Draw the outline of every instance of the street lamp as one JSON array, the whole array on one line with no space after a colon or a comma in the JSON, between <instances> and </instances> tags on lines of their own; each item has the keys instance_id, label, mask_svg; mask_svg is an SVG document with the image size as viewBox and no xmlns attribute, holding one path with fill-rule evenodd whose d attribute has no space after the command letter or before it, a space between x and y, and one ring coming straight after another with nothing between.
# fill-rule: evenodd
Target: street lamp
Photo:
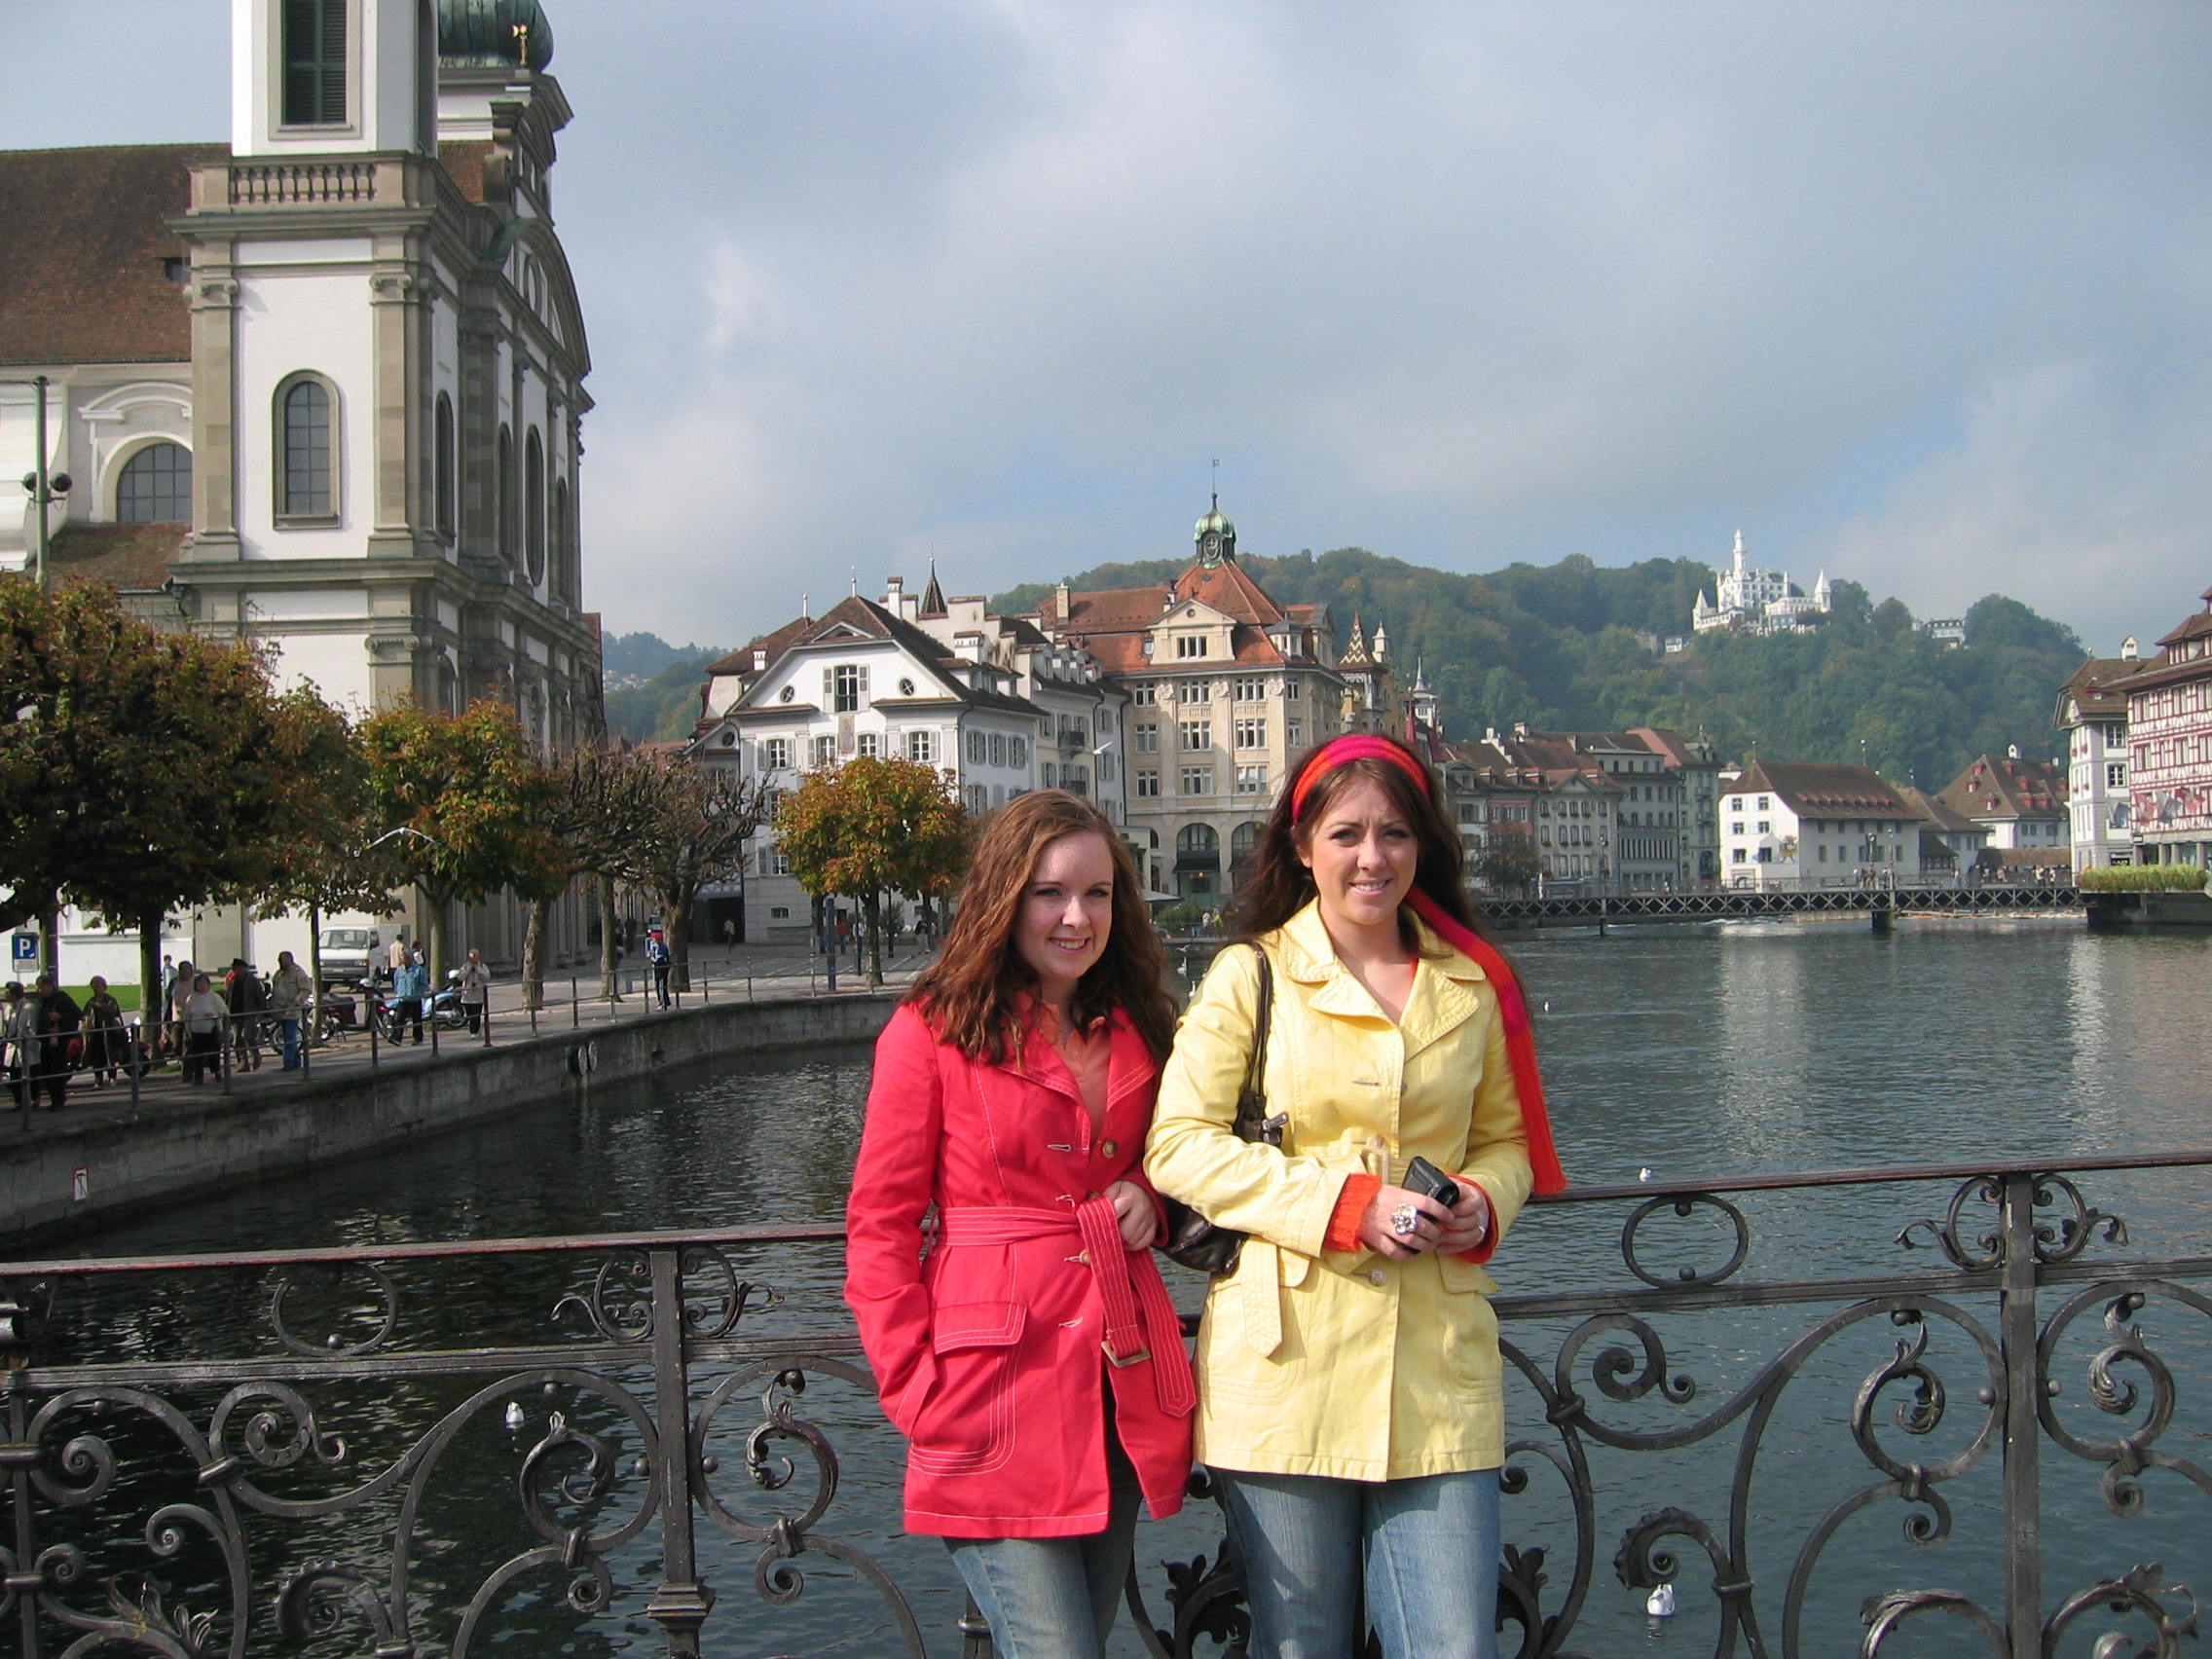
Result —
<instances>
[{"instance_id":1,"label":"street lamp","mask_svg":"<svg viewBox=\"0 0 2212 1659\"><path fill-rule=\"evenodd\" d=\"M35 469L22 478L22 487L37 505L37 532L35 549L36 582L41 593L46 590L50 533L49 526L50 506L69 494L73 481L67 473L48 473L47 393L50 383L48 376L39 375L31 382L37 390Z\"/></svg>"}]
</instances>

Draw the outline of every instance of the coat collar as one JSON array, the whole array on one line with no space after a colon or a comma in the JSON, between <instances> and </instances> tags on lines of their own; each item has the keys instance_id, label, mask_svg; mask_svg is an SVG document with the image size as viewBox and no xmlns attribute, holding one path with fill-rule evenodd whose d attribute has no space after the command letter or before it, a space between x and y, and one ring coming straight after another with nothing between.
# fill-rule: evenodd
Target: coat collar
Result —
<instances>
[{"instance_id":1,"label":"coat collar","mask_svg":"<svg viewBox=\"0 0 2212 1659\"><path fill-rule=\"evenodd\" d=\"M1412 993L1398 1025L1408 1055L1435 1042L1475 1014L1480 1006L1474 987L1487 977L1481 969L1457 949L1448 945L1419 917L1414 920L1423 947ZM1275 966L1287 977L1319 987L1309 999L1313 1012L1344 1017L1382 1020L1383 1016L1373 997L1337 956L1314 900L1298 911L1272 938Z\"/></svg>"},{"instance_id":2,"label":"coat collar","mask_svg":"<svg viewBox=\"0 0 2212 1659\"><path fill-rule=\"evenodd\" d=\"M1116 1009L1109 1016L1110 1059L1108 1075L1108 1108L1135 1089L1150 1088L1157 1073L1157 1062L1122 1010ZM1037 1020L1022 1019L1023 1046L1020 1052L995 1068L1064 1095L1081 1106L1081 1094L1073 1075Z\"/></svg>"}]
</instances>

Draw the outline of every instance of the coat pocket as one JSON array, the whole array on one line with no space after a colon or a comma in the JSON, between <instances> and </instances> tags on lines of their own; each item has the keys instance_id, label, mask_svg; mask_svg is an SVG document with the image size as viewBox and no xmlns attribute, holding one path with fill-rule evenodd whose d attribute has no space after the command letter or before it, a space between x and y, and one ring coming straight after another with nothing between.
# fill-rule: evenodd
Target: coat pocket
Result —
<instances>
[{"instance_id":1,"label":"coat pocket","mask_svg":"<svg viewBox=\"0 0 2212 1659\"><path fill-rule=\"evenodd\" d=\"M917 1470L934 1475L980 1474L1004 1465L1013 1452L1017 1350L1028 1314L1024 1305L1008 1301L940 1305L932 1311L932 1349L936 1360L937 1380L922 1407L911 1437L910 1462Z\"/></svg>"},{"instance_id":2,"label":"coat pocket","mask_svg":"<svg viewBox=\"0 0 2212 1659\"><path fill-rule=\"evenodd\" d=\"M1443 1342L1445 1374L1454 1383L1480 1398L1494 1397L1502 1387L1497 1318L1487 1297L1496 1284L1483 1266L1451 1256L1438 1256L1442 1291L1442 1315L1435 1323Z\"/></svg>"}]
</instances>

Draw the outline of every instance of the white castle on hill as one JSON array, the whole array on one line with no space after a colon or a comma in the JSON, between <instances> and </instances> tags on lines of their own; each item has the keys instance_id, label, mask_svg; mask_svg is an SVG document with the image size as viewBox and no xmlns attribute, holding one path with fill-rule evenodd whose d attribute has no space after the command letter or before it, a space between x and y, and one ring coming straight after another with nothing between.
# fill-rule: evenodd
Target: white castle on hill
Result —
<instances>
[{"instance_id":1,"label":"white castle on hill","mask_svg":"<svg viewBox=\"0 0 2212 1659\"><path fill-rule=\"evenodd\" d=\"M1717 601L1711 600L1701 591L1693 608L1693 628L1700 634L1727 628L1755 633L1790 632L1816 627L1831 608L1831 587L1824 571L1808 596L1791 584L1786 572L1780 571L1750 568L1741 529L1735 534L1732 567L1716 580Z\"/></svg>"}]
</instances>

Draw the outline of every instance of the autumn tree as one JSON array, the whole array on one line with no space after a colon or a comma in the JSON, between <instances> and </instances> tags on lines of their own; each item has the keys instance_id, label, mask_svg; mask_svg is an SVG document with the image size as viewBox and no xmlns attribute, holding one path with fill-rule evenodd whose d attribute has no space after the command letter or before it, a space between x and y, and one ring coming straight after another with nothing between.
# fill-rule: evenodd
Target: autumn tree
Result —
<instances>
[{"instance_id":1,"label":"autumn tree","mask_svg":"<svg viewBox=\"0 0 2212 1659\"><path fill-rule=\"evenodd\" d=\"M53 909L62 899L140 934L141 987L150 1008L158 998L159 946L164 916L181 906L244 900L266 870L264 852L285 820L308 728L272 694L264 654L250 644L155 628L126 609L111 587L81 582L48 595L17 583L0 592L0 696L14 719L0 721L0 786L11 810L0 818L0 875L11 895L2 922L47 918L51 967ZM313 691L302 691L290 706L303 716Z\"/></svg>"},{"instance_id":2,"label":"autumn tree","mask_svg":"<svg viewBox=\"0 0 2212 1659\"><path fill-rule=\"evenodd\" d=\"M902 892L938 900L949 897L968 860L969 821L946 776L926 765L902 759L862 756L831 770L811 774L778 808L775 821L778 840L802 887L812 896L840 896L858 900L866 919L868 984L881 986L881 910L884 894Z\"/></svg>"},{"instance_id":3,"label":"autumn tree","mask_svg":"<svg viewBox=\"0 0 2212 1659\"><path fill-rule=\"evenodd\" d=\"M527 888L544 882L556 857L541 820L552 778L535 756L511 709L487 699L457 716L403 702L371 715L359 727L373 821L383 825L380 834L404 831L387 841L396 864L420 891L434 980L442 978L446 961L445 913L454 903L478 903L503 887Z\"/></svg>"},{"instance_id":4,"label":"autumn tree","mask_svg":"<svg viewBox=\"0 0 2212 1659\"><path fill-rule=\"evenodd\" d=\"M577 749L548 769L550 787L541 804L538 826L547 838L550 859L539 879L518 890L530 905L524 949L525 997L529 1007L540 1006L549 907L578 878L591 878L601 903L603 996L614 994L613 930L606 922L611 906L604 902L611 880L638 859L640 846L653 833L661 816L665 793L665 767L649 753L634 749L608 749L594 745Z\"/></svg>"},{"instance_id":5,"label":"autumn tree","mask_svg":"<svg viewBox=\"0 0 2212 1659\"><path fill-rule=\"evenodd\" d=\"M646 831L637 839L623 870L624 878L651 895L660 908L664 935L672 953L672 974L679 988L688 988L688 918L701 887L739 873L747 844L776 811L779 793L762 778L742 779L726 768L701 766L685 757L654 761L658 779L658 799Z\"/></svg>"},{"instance_id":6,"label":"autumn tree","mask_svg":"<svg viewBox=\"0 0 2212 1659\"><path fill-rule=\"evenodd\" d=\"M1524 893L1535 880L1541 868L1539 857L1531 836L1521 832L1493 830L1485 851L1475 863L1475 874L1496 891L1501 893L1518 890Z\"/></svg>"}]
</instances>

